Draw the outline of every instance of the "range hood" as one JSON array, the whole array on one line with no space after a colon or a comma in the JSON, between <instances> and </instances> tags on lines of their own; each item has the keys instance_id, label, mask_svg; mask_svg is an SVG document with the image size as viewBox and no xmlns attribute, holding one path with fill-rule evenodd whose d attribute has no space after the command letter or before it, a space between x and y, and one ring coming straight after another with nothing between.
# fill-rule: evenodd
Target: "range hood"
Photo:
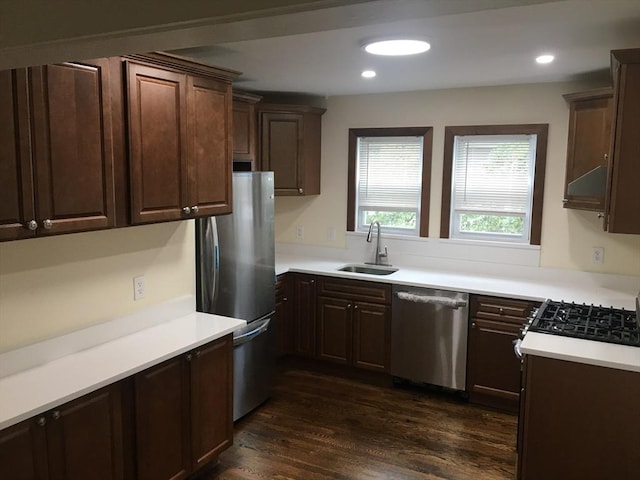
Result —
<instances>
[{"instance_id":1,"label":"range hood","mask_svg":"<svg viewBox=\"0 0 640 480\"><path fill-rule=\"evenodd\" d=\"M604 198L606 192L607 166L599 166L586 173L568 184L567 191L568 194L577 196L599 198Z\"/></svg>"}]
</instances>

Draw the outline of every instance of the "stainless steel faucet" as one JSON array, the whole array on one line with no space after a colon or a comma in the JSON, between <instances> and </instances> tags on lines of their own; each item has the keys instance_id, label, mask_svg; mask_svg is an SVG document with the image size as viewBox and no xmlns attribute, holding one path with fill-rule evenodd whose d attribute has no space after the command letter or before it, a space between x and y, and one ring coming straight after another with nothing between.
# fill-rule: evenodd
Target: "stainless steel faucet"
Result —
<instances>
[{"instance_id":1,"label":"stainless steel faucet","mask_svg":"<svg viewBox=\"0 0 640 480\"><path fill-rule=\"evenodd\" d=\"M372 221L370 226L366 240L370 244L372 240L372 232L374 225L377 227L376 245L375 262L364 262L368 264L383 265L390 265L387 263L388 255L388 251L386 246L384 247L384 251L380 251L380 223L377 221Z\"/></svg>"}]
</instances>

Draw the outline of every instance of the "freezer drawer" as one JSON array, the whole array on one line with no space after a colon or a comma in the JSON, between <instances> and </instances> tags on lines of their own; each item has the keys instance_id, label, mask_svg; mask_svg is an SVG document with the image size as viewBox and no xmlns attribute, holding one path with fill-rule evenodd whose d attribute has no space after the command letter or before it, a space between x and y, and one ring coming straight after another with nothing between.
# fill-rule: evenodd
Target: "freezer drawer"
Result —
<instances>
[{"instance_id":1,"label":"freezer drawer","mask_svg":"<svg viewBox=\"0 0 640 480\"><path fill-rule=\"evenodd\" d=\"M466 372L468 317L468 294L442 290L407 287L397 285L393 287L392 308L391 375L417 383L431 384L457 390L466 390Z\"/></svg>"},{"instance_id":2,"label":"freezer drawer","mask_svg":"<svg viewBox=\"0 0 640 480\"><path fill-rule=\"evenodd\" d=\"M244 328L234 333L234 405L233 420L235 421L247 414L265 401L270 397L274 380L275 368L275 344L274 331L270 324L273 313L265 318L250 323Z\"/></svg>"}]
</instances>

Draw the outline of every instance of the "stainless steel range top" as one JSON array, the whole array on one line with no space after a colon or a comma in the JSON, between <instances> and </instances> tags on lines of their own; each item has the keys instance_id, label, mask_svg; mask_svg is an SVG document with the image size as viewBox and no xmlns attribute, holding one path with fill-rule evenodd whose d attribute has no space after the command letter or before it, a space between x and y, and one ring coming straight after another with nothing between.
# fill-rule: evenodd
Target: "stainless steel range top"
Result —
<instances>
[{"instance_id":1,"label":"stainless steel range top","mask_svg":"<svg viewBox=\"0 0 640 480\"><path fill-rule=\"evenodd\" d=\"M623 309L590 305L559 302L547 300L541 306L530 321L529 325L525 327L525 331L544 333L632 346L640 346L640 326L636 312Z\"/></svg>"}]
</instances>

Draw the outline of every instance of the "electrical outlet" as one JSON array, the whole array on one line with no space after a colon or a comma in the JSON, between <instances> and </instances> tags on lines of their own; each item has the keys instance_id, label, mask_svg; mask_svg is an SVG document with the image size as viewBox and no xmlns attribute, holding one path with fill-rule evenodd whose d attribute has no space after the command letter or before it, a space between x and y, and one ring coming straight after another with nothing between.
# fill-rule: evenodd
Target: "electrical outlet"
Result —
<instances>
[{"instance_id":1,"label":"electrical outlet","mask_svg":"<svg viewBox=\"0 0 640 480\"><path fill-rule=\"evenodd\" d=\"M296 238L299 239L304 239L304 226L300 225L297 225L296 228Z\"/></svg>"},{"instance_id":2,"label":"electrical outlet","mask_svg":"<svg viewBox=\"0 0 640 480\"><path fill-rule=\"evenodd\" d=\"M592 263L595 264L603 264L604 262L604 247L593 247L592 250Z\"/></svg>"},{"instance_id":3,"label":"electrical outlet","mask_svg":"<svg viewBox=\"0 0 640 480\"><path fill-rule=\"evenodd\" d=\"M336 229L333 227L329 227L328 229L327 227L326 237L327 241L331 241L332 242L336 240Z\"/></svg>"},{"instance_id":4,"label":"electrical outlet","mask_svg":"<svg viewBox=\"0 0 640 480\"><path fill-rule=\"evenodd\" d=\"M140 300L140 299L144 298L145 294L145 279L144 275L134 277L133 281L134 287L134 301Z\"/></svg>"}]
</instances>

